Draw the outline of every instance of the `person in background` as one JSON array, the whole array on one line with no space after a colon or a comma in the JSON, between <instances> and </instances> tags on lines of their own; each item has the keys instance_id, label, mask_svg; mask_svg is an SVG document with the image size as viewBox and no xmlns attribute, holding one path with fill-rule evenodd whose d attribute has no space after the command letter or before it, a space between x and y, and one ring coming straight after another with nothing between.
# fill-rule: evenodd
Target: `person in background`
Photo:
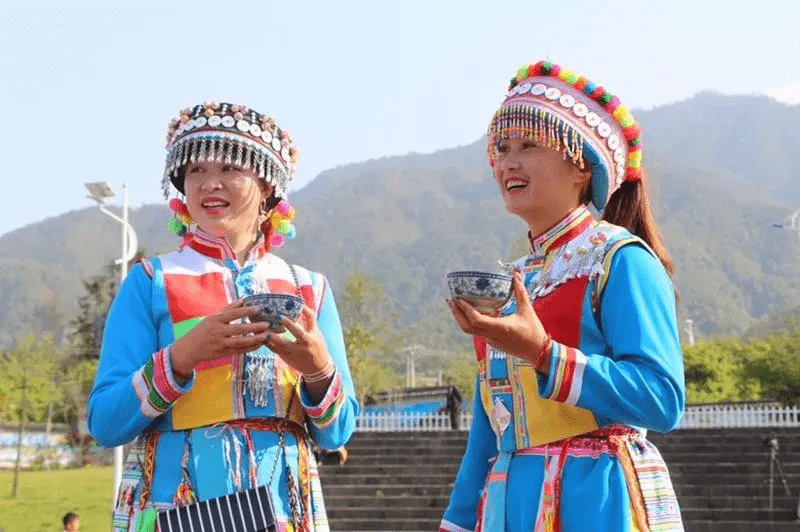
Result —
<instances>
[{"instance_id":1,"label":"person in background","mask_svg":"<svg viewBox=\"0 0 800 532\"><path fill-rule=\"evenodd\" d=\"M80 524L80 518L75 512L69 512L64 515L62 519L64 532L78 532Z\"/></svg>"},{"instance_id":2,"label":"person in background","mask_svg":"<svg viewBox=\"0 0 800 532\"><path fill-rule=\"evenodd\" d=\"M667 433L680 423L685 401L682 355L676 323L676 293L670 278L673 267L650 211L642 166L641 132L630 112L616 96L586 78L550 62L543 61L520 68L488 129L488 158L507 211L520 217L529 228L530 253L507 267L512 276L513 297L497 317L481 314L463 300L448 301L453 317L461 329L474 337L478 366L473 420L467 447L439 530L446 532L586 532L683 531L681 516L668 471L657 449L645 439L644 429Z\"/></svg>"},{"instance_id":3,"label":"person in background","mask_svg":"<svg viewBox=\"0 0 800 532\"><path fill-rule=\"evenodd\" d=\"M140 261L124 280L109 310L95 383L89 398L88 423L91 434L106 448L131 443L113 519L114 531L153 531L159 520L176 518L183 530L198 529L200 523L187 521L205 510L205 519L226 522L254 521L254 516L236 514L272 506L278 532L329 530L311 441L328 450L342 447L353 433L358 407L345 351L341 325L331 289L324 275L287 263L271 252L294 234L294 210L285 199L296 161L296 151L287 132L279 128L273 119L241 105L211 102L184 109L168 128L166 169L162 186L175 214L169 226L181 239L179 250ZM247 321L259 308L244 305L243 297L263 293L281 293L299 296L305 304L297 323L284 317L285 334L272 333L265 322ZM220 505L198 503L228 497ZM169 510L194 505L192 512ZM238 505L244 495L251 503Z\"/></svg>"}]
</instances>

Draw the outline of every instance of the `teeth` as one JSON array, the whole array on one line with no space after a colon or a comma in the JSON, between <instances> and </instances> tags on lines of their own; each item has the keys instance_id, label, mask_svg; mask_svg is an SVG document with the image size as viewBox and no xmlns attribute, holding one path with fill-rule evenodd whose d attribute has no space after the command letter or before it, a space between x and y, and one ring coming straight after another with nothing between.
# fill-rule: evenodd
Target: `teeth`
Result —
<instances>
[{"instance_id":1,"label":"teeth","mask_svg":"<svg viewBox=\"0 0 800 532\"><path fill-rule=\"evenodd\" d=\"M506 189L509 190L513 188L519 186L525 187L528 184L524 181L516 179L509 179L506 183Z\"/></svg>"},{"instance_id":2,"label":"teeth","mask_svg":"<svg viewBox=\"0 0 800 532\"><path fill-rule=\"evenodd\" d=\"M203 207L223 207L228 205L227 202L213 201L215 202L207 202L203 203Z\"/></svg>"}]
</instances>

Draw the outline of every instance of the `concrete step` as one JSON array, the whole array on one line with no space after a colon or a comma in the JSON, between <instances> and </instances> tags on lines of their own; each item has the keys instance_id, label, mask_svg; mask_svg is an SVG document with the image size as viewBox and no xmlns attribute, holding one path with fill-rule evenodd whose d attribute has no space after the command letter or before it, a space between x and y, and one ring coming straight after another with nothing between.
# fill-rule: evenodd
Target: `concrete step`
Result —
<instances>
[{"instance_id":1,"label":"concrete step","mask_svg":"<svg viewBox=\"0 0 800 532\"><path fill-rule=\"evenodd\" d=\"M330 496L325 495L325 500L326 506L339 509L350 508L363 508L367 507L378 508L439 508L443 511L449 502L449 496L406 496L398 497L382 496L384 497L368 496L336 495Z\"/></svg>"},{"instance_id":2,"label":"concrete step","mask_svg":"<svg viewBox=\"0 0 800 532\"><path fill-rule=\"evenodd\" d=\"M800 523L796 522L774 522L732 521L728 520L722 521L716 521L700 520L698 521L684 522L685 532L796 532L800 531Z\"/></svg>"},{"instance_id":3,"label":"concrete step","mask_svg":"<svg viewBox=\"0 0 800 532\"><path fill-rule=\"evenodd\" d=\"M423 518L387 519L363 518L348 518L344 519L330 519L330 529L334 532L381 532L385 531L398 532L407 532L434 531L438 530L441 519Z\"/></svg>"},{"instance_id":4,"label":"concrete step","mask_svg":"<svg viewBox=\"0 0 800 532\"><path fill-rule=\"evenodd\" d=\"M321 475L325 475L325 477L360 475L394 476L401 475L413 475L419 477L426 476L431 474L440 475L447 475L454 476L458 468L458 464L442 464L434 468L429 465L406 465L402 464L398 465L394 464L366 465L356 465L346 464L343 466L321 470Z\"/></svg>"},{"instance_id":5,"label":"concrete step","mask_svg":"<svg viewBox=\"0 0 800 532\"><path fill-rule=\"evenodd\" d=\"M409 508L377 507L370 506L361 508L353 507L343 507L330 508L326 511L330 519L365 519L386 520L409 519L418 519L422 518L440 521L445 509L444 507L417 507Z\"/></svg>"},{"instance_id":6,"label":"concrete step","mask_svg":"<svg viewBox=\"0 0 800 532\"><path fill-rule=\"evenodd\" d=\"M739 508L708 508L704 509L686 508L681 508L681 513L683 517L684 521L718 521L727 520L740 521L763 522L763 521L786 522L795 521L797 517L795 509L774 509L771 511L767 509Z\"/></svg>"},{"instance_id":7,"label":"concrete step","mask_svg":"<svg viewBox=\"0 0 800 532\"><path fill-rule=\"evenodd\" d=\"M422 477L413 475L408 475L404 474L393 476L350 474L352 475L321 475L321 480L323 484L327 483L333 486L341 484L376 486L419 485L429 486L452 485L456 474L439 474L438 472L428 474Z\"/></svg>"},{"instance_id":8,"label":"concrete step","mask_svg":"<svg viewBox=\"0 0 800 532\"><path fill-rule=\"evenodd\" d=\"M415 497L439 497L448 498L452 489L452 483L432 485L408 484L388 485L339 484L327 483L323 481L323 492L325 500L343 498L369 498L373 499L388 498L404 499Z\"/></svg>"}]
</instances>

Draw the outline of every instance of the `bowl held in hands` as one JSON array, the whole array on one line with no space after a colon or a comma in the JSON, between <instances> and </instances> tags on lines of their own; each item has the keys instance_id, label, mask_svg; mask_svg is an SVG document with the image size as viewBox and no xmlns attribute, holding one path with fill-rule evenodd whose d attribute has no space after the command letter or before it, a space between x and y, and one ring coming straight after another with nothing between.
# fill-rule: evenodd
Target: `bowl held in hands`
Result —
<instances>
[{"instance_id":1,"label":"bowl held in hands","mask_svg":"<svg viewBox=\"0 0 800 532\"><path fill-rule=\"evenodd\" d=\"M475 271L455 271L447 274L447 282L451 298L465 300L481 313L492 314L503 306L509 300L512 290L512 277L506 274Z\"/></svg>"},{"instance_id":2,"label":"bowl held in hands","mask_svg":"<svg viewBox=\"0 0 800 532\"><path fill-rule=\"evenodd\" d=\"M251 322L262 321L267 322L271 331L281 333L285 331L285 327L281 324L281 320L286 317L295 322L300 314L304 302L301 298L294 295L286 294L255 294L244 298L244 305L258 307L259 311L249 317Z\"/></svg>"}]
</instances>

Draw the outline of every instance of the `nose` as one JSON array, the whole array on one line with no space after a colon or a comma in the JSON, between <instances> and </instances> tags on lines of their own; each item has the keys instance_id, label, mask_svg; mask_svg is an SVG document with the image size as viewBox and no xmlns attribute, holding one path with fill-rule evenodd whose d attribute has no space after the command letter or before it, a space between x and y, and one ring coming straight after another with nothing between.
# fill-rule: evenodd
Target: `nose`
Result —
<instances>
[{"instance_id":1,"label":"nose","mask_svg":"<svg viewBox=\"0 0 800 532\"><path fill-rule=\"evenodd\" d=\"M500 165L501 169L505 170L518 169L520 165L520 161L519 154L518 150L511 148L501 157L500 161Z\"/></svg>"},{"instance_id":2,"label":"nose","mask_svg":"<svg viewBox=\"0 0 800 532\"><path fill-rule=\"evenodd\" d=\"M220 179L218 177L209 175L200 183L200 190L204 192L208 192L222 188L222 184Z\"/></svg>"}]
</instances>

